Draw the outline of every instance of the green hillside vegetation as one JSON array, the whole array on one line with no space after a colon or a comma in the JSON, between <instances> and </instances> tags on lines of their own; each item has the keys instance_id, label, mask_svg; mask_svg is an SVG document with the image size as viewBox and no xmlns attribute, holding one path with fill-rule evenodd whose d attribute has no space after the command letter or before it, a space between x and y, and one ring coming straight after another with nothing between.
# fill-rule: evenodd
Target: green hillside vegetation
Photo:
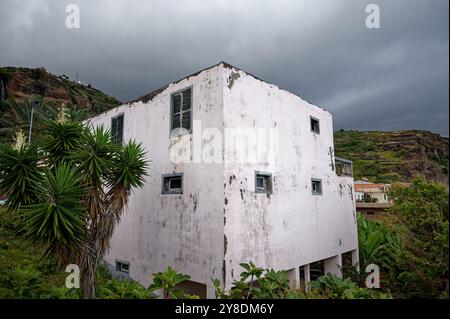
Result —
<instances>
[{"instance_id":1,"label":"green hillside vegetation","mask_svg":"<svg viewBox=\"0 0 450 319\"><path fill-rule=\"evenodd\" d=\"M422 177L430 181L436 181L447 185L448 179L448 139L426 131L415 131L417 130L388 132L372 131L368 132L360 131L346 131L342 130L334 133L335 152L336 156L347 158L353 161L354 175L355 179L366 178L373 182L391 183L396 182L410 182L416 177Z\"/></svg>"}]
</instances>

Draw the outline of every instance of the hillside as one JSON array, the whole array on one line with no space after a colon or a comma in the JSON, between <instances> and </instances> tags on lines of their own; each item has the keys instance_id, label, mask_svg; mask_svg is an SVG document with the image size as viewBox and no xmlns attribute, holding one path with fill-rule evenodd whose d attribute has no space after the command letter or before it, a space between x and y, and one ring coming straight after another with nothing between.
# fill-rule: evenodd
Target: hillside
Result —
<instances>
[{"instance_id":1,"label":"hillside","mask_svg":"<svg viewBox=\"0 0 450 319\"><path fill-rule=\"evenodd\" d=\"M65 75L59 76L49 73L46 69L42 68L33 69L29 68L0 67L0 106L8 97L20 103L24 97L28 97L37 94L45 97L46 101L49 105L60 105L64 103L68 106L77 105L93 114L100 113L122 103L115 98L107 95L88 84L86 85L72 81Z\"/></svg>"},{"instance_id":2,"label":"hillside","mask_svg":"<svg viewBox=\"0 0 450 319\"><path fill-rule=\"evenodd\" d=\"M335 132L334 139L336 156L353 160L354 166L354 179L366 178L374 182L410 182L415 176L422 176L428 180L440 182L444 184L448 184L449 158L449 139L427 131L412 130L387 132L375 131L341 131Z\"/></svg>"}]
</instances>

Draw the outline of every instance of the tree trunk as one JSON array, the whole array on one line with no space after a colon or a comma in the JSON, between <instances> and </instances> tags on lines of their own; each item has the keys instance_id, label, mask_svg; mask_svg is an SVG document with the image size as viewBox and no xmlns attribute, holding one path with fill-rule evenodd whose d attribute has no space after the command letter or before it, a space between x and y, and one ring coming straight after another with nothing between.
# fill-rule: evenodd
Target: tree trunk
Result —
<instances>
[{"instance_id":1,"label":"tree trunk","mask_svg":"<svg viewBox=\"0 0 450 319\"><path fill-rule=\"evenodd\" d=\"M88 254L84 258L82 274L83 272L83 293L85 299L96 299L96 274L98 263L98 252L93 252L92 254Z\"/></svg>"}]
</instances>

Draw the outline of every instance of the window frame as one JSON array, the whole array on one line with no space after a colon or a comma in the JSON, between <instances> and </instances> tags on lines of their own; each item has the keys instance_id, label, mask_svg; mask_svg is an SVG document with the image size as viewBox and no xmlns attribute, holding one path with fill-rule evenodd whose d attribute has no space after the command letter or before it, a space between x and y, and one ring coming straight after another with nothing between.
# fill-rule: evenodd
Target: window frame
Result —
<instances>
[{"instance_id":1,"label":"window frame","mask_svg":"<svg viewBox=\"0 0 450 319\"><path fill-rule=\"evenodd\" d=\"M117 271L125 274L129 274L130 272L130 262L125 261L116 259L115 262L115 270ZM124 265L126 265L128 269L126 270L125 270L121 267Z\"/></svg>"},{"instance_id":2,"label":"window frame","mask_svg":"<svg viewBox=\"0 0 450 319\"><path fill-rule=\"evenodd\" d=\"M184 174L182 173L173 173L169 174L162 174L161 179L161 194L164 195L170 195L183 194L184 182ZM180 177L181 179L181 188L177 189L166 189L165 186L165 180L169 178L173 178L174 177Z\"/></svg>"},{"instance_id":3,"label":"window frame","mask_svg":"<svg viewBox=\"0 0 450 319\"><path fill-rule=\"evenodd\" d=\"M116 115L112 117L111 118L111 138L113 143L119 145L123 145L124 139L124 132L125 116L124 112L121 113ZM117 143L113 136L113 120L120 118L121 117L123 118L122 122L122 126L121 139L120 143Z\"/></svg>"},{"instance_id":4,"label":"window frame","mask_svg":"<svg viewBox=\"0 0 450 319\"><path fill-rule=\"evenodd\" d=\"M180 132L181 129L184 129L181 125L180 127L173 128L174 116L174 103L173 105L174 100L173 97L178 94L184 92L182 91L190 90L191 94L190 95L190 108L189 110L190 114L190 118L189 120L190 126L189 130L185 129L185 130L189 132L189 134L192 134L193 118L193 85L188 86L182 89L175 91L170 94L170 115L169 132L171 136L173 131ZM182 108L183 101L181 101L180 114L180 124L182 125L182 118L183 120L182 114L187 112L189 111L183 111Z\"/></svg>"},{"instance_id":5,"label":"window frame","mask_svg":"<svg viewBox=\"0 0 450 319\"><path fill-rule=\"evenodd\" d=\"M313 132L315 134L320 135L320 119L317 118L313 116L310 116L310 128L311 132ZM313 128L313 121L316 121L317 123L318 130L316 132Z\"/></svg>"},{"instance_id":6,"label":"window frame","mask_svg":"<svg viewBox=\"0 0 450 319\"><path fill-rule=\"evenodd\" d=\"M272 194L273 192L273 181L272 174L267 172L257 171L255 171L255 193L264 194ZM257 184L258 177L262 177L261 176L265 178L267 181L267 185L265 189L263 187L263 189L258 187Z\"/></svg>"},{"instance_id":7,"label":"window frame","mask_svg":"<svg viewBox=\"0 0 450 319\"><path fill-rule=\"evenodd\" d=\"M311 178L311 187L312 195L323 195L323 186L322 179L316 178ZM313 183L320 183L320 191L314 191L313 185L315 184Z\"/></svg>"}]
</instances>

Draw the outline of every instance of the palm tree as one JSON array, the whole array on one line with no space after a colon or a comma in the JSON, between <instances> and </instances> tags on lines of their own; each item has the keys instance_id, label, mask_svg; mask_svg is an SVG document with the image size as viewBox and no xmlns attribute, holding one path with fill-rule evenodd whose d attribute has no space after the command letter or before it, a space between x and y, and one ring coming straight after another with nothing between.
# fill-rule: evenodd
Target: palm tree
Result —
<instances>
[{"instance_id":1,"label":"palm tree","mask_svg":"<svg viewBox=\"0 0 450 319\"><path fill-rule=\"evenodd\" d=\"M83 290L85 298L95 298L96 280L96 271L110 244L110 239L127 203L132 189L142 187L148 165L144 159L145 153L141 144L132 140L124 145L117 145L113 143L110 132L101 127L96 129L66 117L63 110L57 120L46 120L42 126L42 133L37 142L30 145L24 144L18 146L0 145L0 192L9 196L7 203L8 209L16 209L20 206L20 214L23 218L26 238L32 242L47 247L46 255L55 255L62 266L74 262L80 266L83 279Z\"/></svg>"}]
</instances>

